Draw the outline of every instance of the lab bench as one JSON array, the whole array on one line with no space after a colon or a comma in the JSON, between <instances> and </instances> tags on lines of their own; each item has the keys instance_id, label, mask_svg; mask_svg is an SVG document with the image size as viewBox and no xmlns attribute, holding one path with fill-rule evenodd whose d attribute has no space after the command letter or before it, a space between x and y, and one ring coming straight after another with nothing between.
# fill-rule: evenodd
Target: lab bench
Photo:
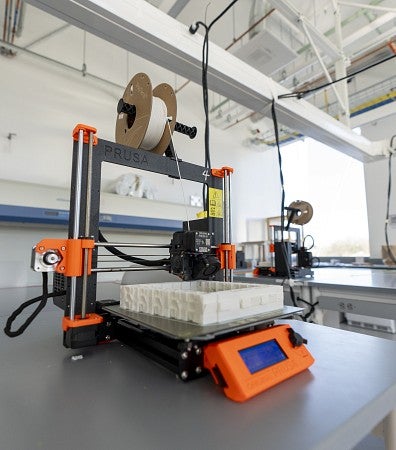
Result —
<instances>
[{"instance_id":1,"label":"lab bench","mask_svg":"<svg viewBox=\"0 0 396 450\"><path fill-rule=\"evenodd\" d=\"M135 448L144 449L256 449L267 448L272 450L349 449L357 445L379 423L384 419L385 433L389 449L396 449L396 416L393 412L396 406L396 342L294 320L285 321L308 340L308 348L316 360L309 370L303 372L244 403L235 403L225 397L209 376L186 383L131 348L118 342L77 350L62 348L61 311L49 306L37 318L22 337L10 339L1 333L0 340L1 373L0 382L0 448L11 450L38 449L60 450L74 448L89 450ZM109 284L105 296L118 286ZM4 323L6 310L0 319Z\"/></svg>"},{"instance_id":2,"label":"lab bench","mask_svg":"<svg viewBox=\"0 0 396 450\"><path fill-rule=\"evenodd\" d=\"M395 326L396 316L396 270L364 268L314 268L314 278L304 278L292 280L295 293L311 303L319 302L318 306L319 312L315 317L317 322L327 325L365 333L396 340L396 334L384 331L386 327L390 331ZM291 304L288 282L283 279L254 276L250 273L235 275L234 280L239 282L284 284L285 290L285 304ZM355 318L361 320L365 328L360 328L349 325L358 322ZM372 318L386 319L376 324ZM363 318L367 316L367 322Z\"/></svg>"}]
</instances>

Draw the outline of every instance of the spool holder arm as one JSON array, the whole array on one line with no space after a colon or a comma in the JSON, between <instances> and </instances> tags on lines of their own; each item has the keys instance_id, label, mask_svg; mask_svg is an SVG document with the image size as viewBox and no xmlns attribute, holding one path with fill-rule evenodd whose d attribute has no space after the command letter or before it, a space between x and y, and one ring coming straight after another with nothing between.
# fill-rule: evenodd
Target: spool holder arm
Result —
<instances>
[{"instance_id":1,"label":"spool holder arm","mask_svg":"<svg viewBox=\"0 0 396 450\"><path fill-rule=\"evenodd\" d=\"M129 118L133 119L136 115L136 106L127 103L121 98L118 103L117 108L117 113L119 114L123 113L127 114ZM197 132L197 128L195 126L191 127L176 121L174 132L175 131L188 136L192 139L196 137Z\"/></svg>"},{"instance_id":2,"label":"spool holder arm","mask_svg":"<svg viewBox=\"0 0 396 450\"><path fill-rule=\"evenodd\" d=\"M290 227L291 223L293 223L294 218L300 213L301 213L301 210L296 208L286 207L283 209L286 211L288 219L288 221L285 227L285 231L288 231Z\"/></svg>"}]
</instances>

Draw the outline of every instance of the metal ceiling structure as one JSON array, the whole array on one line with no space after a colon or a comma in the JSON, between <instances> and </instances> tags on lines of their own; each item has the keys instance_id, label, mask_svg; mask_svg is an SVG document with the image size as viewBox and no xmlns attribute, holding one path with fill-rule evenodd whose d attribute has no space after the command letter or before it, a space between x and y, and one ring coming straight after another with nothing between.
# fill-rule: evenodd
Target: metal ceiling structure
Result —
<instances>
[{"instance_id":1,"label":"metal ceiling structure","mask_svg":"<svg viewBox=\"0 0 396 450\"><path fill-rule=\"evenodd\" d=\"M114 0L110 2L103 0L28 0L29 3L67 22L193 81L200 83L201 77L202 36L190 34L186 26L143 0ZM385 142L372 142L365 138L357 135L350 129L306 101L293 99L278 99L279 95L291 92L221 48L212 43L208 75L210 89L233 100L254 111L269 114L269 106L274 98L277 104L278 120L285 125L360 160L370 160L374 156L384 154L387 146Z\"/></svg>"},{"instance_id":2,"label":"metal ceiling structure","mask_svg":"<svg viewBox=\"0 0 396 450\"><path fill-rule=\"evenodd\" d=\"M352 112L349 102L352 95L366 91L367 95L361 102L358 109L362 111L369 102L371 109L377 109L375 117L384 117L396 113L396 105L393 101L393 91L396 85L391 86L387 92L388 100L394 103L383 109L383 97L374 95L373 87L385 78L387 73L393 73L392 64L396 70L395 61L389 62L386 66L372 70L366 74L353 77L353 82L348 84L346 80L333 85L331 80L344 78L390 58L396 54L396 14L390 0L367 0L359 4L335 0L322 0L318 3L313 0L304 3L298 0L254 0L252 4L273 6L272 10L261 8L261 19L259 27L255 27L256 36L248 42L244 41L236 54L249 64L258 66L260 52L266 63L261 70L285 87L297 92L309 91L328 82L327 88L305 95L304 98L350 127L352 116L362 118L355 105ZM247 119L251 121L249 134L244 142L249 146L265 146L274 142L273 130L260 115L238 105L228 99L220 99L211 109L211 120L214 126L224 129L228 129ZM302 134L282 123L281 132L281 142L288 142L293 138L303 138ZM259 42L260 50L250 48L261 34L264 38ZM274 71L274 65L279 52L285 57ZM288 52L297 56L287 58L287 52L279 49L287 47ZM352 123L364 124L359 120Z\"/></svg>"}]
</instances>

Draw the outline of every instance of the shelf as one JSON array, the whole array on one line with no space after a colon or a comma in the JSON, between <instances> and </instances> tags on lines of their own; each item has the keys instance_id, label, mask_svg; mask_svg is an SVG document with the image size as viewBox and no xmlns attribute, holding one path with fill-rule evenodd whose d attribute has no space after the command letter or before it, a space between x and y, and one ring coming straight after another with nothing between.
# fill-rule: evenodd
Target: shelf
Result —
<instances>
[{"instance_id":1,"label":"shelf","mask_svg":"<svg viewBox=\"0 0 396 450\"><path fill-rule=\"evenodd\" d=\"M16 223L64 225L68 225L69 217L69 211L58 209L21 206L0 204L0 222ZM104 213L100 214L99 227L160 231L167 231L172 232L182 229L182 221L176 220L122 215L116 214Z\"/></svg>"}]
</instances>

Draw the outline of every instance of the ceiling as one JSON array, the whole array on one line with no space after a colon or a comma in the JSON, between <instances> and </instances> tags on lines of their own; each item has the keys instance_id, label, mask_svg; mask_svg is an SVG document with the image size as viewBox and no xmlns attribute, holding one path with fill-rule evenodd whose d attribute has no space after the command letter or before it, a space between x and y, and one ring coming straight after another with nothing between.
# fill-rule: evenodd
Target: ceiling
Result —
<instances>
[{"instance_id":1,"label":"ceiling","mask_svg":"<svg viewBox=\"0 0 396 450\"><path fill-rule=\"evenodd\" d=\"M396 6L394 0L364 0L357 2L337 2L333 0L281 0L239 0L231 10L211 29L210 40L230 51L292 91L305 91L316 87L347 74L352 74L390 57L396 54ZM355 116L367 108L362 107L368 103L374 108L388 95L396 89L396 58L374 67L344 83L345 94L343 99L341 83L307 96L305 98L341 121L348 112ZM262 136L251 138L252 142L272 142L272 126L260 116L224 98L217 98L212 105L211 123L226 130L246 119L253 123L252 130ZM209 23L231 2L223 0L214 2L206 0L165 0L152 2L166 13L176 4L184 6L176 18L187 25L199 20ZM286 139L299 135L292 130L286 130L283 134ZM396 99L392 95L389 101Z\"/></svg>"},{"instance_id":2,"label":"ceiling","mask_svg":"<svg viewBox=\"0 0 396 450\"><path fill-rule=\"evenodd\" d=\"M287 88L293 91L304 91L321 85L331 79L340 78L344 71L350 74L396 54L396 10L394 0L358 0L347 5L331 0L239 0L210 31L210 40L240 57L253 66L261 60L260 70ZM349 83L339 83L306 96L305 99L341 120L345 120L344 111L349 109L356 114L363 105L371 101L371 107L376 106L375 100L387 96L394 102L394 97L388 95L396 90L396 58L354 77ZM81 37L81 30L25 4L24 11L20 9L15 24L21 23L20 34L16 28L13 42L20 48L45 53L45 48L58 39L62 44ZM272 139L272 128L264 118L214 93L210 98L211 120L213 125L226 129L244 120L249 123L253 134L248 136L251 143L268 144ZM149 0L151 4L187 25L199 20L209 23L229 5L230 0ZM4 24L14 24L15 14L5 21L5 0L0 0L0 22L4 32ZM109 78L106 74L106 68L97 67L96 75L116 84L124 85L124 73L122 79ZM51 58L59 58L66 64L73 64L73 57L69 60L54 49ZM11 41L13 36L12 28L6 27L5 41ZM283 129L283 138L295 135L294 130ZM9 1L14 7L24 3L17 0ZM339 6L339 23L334 8ZM184 79L179 86L184 89Z\"/></svg>"}]
</instances>

